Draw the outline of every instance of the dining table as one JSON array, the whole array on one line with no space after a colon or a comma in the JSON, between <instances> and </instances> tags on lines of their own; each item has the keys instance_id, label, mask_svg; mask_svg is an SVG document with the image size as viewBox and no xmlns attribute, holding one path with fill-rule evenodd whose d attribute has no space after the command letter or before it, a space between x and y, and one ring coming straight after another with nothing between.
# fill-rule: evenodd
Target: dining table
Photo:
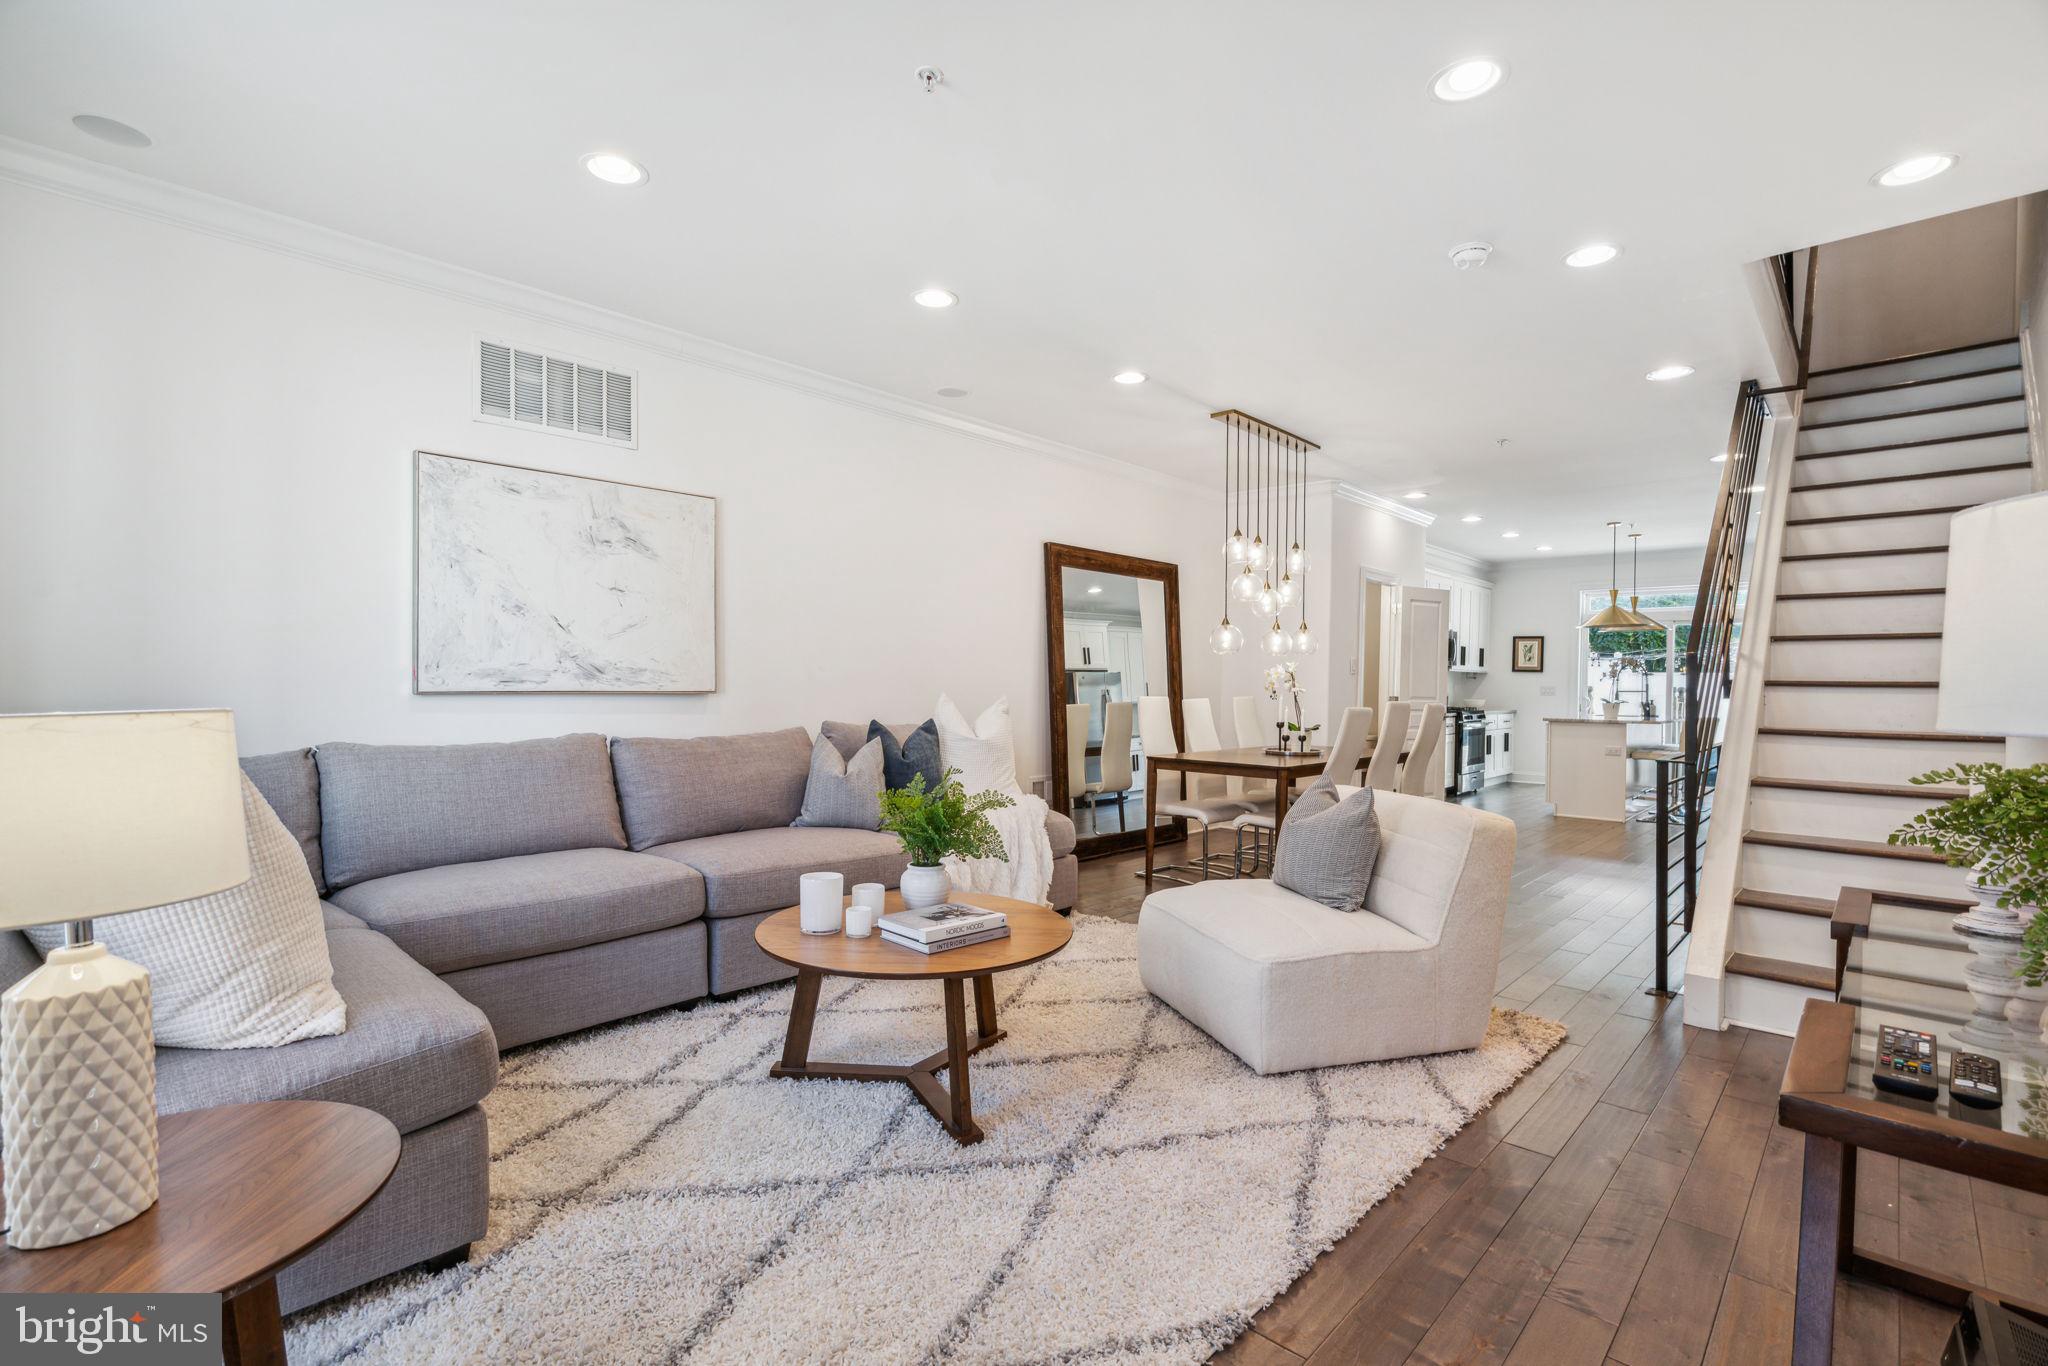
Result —
<instances>
[{"instance_id":1,"label":"dining table","mask_svg":"<svg viewBox=\"0 0 2048 1366\"><path fill-rule=\"evenodd\" d=\"M1316 777L1326 770L1328 756L1325 750L1279 754L1257 746L1145 755L1146 787L1146 819L1144 881L1147 892L1153 889L1157 822L1149 817L1157 808L1161 772L1181 773L1181 795L1185 799L1188 775L1206 774L1272 781L1274 793L1274 839L1276 844L1292 798L1291 787L1296 780ZM1375 745L1368 743L1356 766L1363 769L1371 757Z\"/></svg>"}]
</instances>

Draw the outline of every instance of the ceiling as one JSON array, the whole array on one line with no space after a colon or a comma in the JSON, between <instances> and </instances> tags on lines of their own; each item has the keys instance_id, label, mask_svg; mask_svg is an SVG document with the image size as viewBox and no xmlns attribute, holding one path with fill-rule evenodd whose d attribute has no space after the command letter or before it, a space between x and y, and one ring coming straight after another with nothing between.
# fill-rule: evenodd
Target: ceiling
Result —
<instances>
[{"instance_id":1,"label":"ceiling","mask_svg":"<svg viewBox=\"0 0 2048 1366\"><path fill-rule=\"evenodd\" d=\"M1008 6L876 0L782 4L355 0L343 5L241 0L17 0L0 7L0 132L327 226L1133 462L1209 480L1221 470L1221 431L1205 414L1235 405L1322 443L1314 473L1390 496L1423 489L1441 543L1492 560L1603 549L1608 517L1638 522L1652 545L1700 541L1737 380L1765 369L1767 345L1740 274L1745 261L2048 186L2048 7L2032 1L1825 0L1700 5L1476 0L1456 6L1071 0ZM1487 97L1453 106L1427 94L1436 69L1478 52L1505 59L1509 79ZM1907 190L1875 189L1875 170L1925 149L1961 154L1955 171ZM652 172L633 190L599 184L577 162L598 148L627 152ZM146 151L109 146L71 127L81 111L123 119L155 138ZM1613 264L1572 271L1559 258L1599 238L1624 246ZM1472 238L1497 247L1482 271L1454 272L1445 253ZM954 310L923 310L909 295L935 282L960 294ZM1698 368L1678 383L1647 384L1643 372L1671 360ZM929 62L946 76L929 95L912 73ZM1109 382L1128 366L1152 377L1137 387Z\"/></svg>"},{"instance_id":2,"label":"ceiling","mask_svg":"<svg viewBox=\"0 0 2048 1366\"><path fill-rule=\"evenodd\" d=\"M1062 571L1063 594L1067 615L1092 615L1119 616L1139 620L1142 615L1139 592L1139 580L1125 575L1109 574L1066 567ZM1098 587L1101 592L1090 592Z\"/></svg>"}]
</instances>

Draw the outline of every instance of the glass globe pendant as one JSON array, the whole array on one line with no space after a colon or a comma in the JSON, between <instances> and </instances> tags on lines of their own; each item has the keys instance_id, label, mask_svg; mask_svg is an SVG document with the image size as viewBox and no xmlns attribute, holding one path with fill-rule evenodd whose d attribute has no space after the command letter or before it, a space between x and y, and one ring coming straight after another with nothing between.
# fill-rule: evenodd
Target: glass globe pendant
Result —
<instances>
[{"instance_id":1,"label":"glass globe pendant","mask_svg":"<svg viewBox=\"0 0 2048 1366\"><path fill-rule=\"evenodd\" d=\"M1249 554L1249 543L1240 529L1233 532L1225 544L1225 552L1231 564L1245 564Z\"/></svg>"},{"instance_id":2,"label":"glass globe pendant","mask_svg":"<svg viewBox=\"0 0 2048 1366\"><path fill-rule=\"evenodd\" d=\"M1213 652L1219 655L1226 655L1236 653L1243 645L1243 636L1241 630L1232 624L1226 615L1217 627L1209 635L1209 645Z\"/></svg>"},{"instance_id":3,"label":"glass globe pendant","mask_svg":"<svg viewBox=\"0 0 2048 1366\"><path fill-rule=\"evenodd\" d=\"M1317 644L1307 623L1303 621L1299 625L1293 637L1293 647L1297 652L1305 654L1314 654L1317 648Z\"/></svg>"},{"instance_id":4,"label":"glass globe pendant","mask_svg":"<svg viewBox=\"0 0 2048 1366\"><path fill-rule=\"evenodd\" d=\"M1253 569L1264 570L1270 559L1270 553L1262 537L1254 537L1248 551L1247 562Z\"/></svg>"},{"instance_id":5,"label":"glass globe pendant","mask_svg":"<svg viewBox=\"0 0 2048 1366\"><path fill-rule=\"evenodd\" d=\"M1276 588L1277 602L1282 605L1291 604L1295 598L1295 581L1291 575L1284 574Z\"/></svg>"},{"instance_id":6,"label":"glass globe pendant","mask_svg":"<svg viewBox=\"0 0 2048 1366\"><path fill-rule=\"evenodd\" d=\"M1273 622L1271 629L1264 639L1263 647L1266 654L1276 657L1283 656L1288 650L1291 642L1276 617Z\"/></svg>"},{"instance_id":7,"label":"glass globe pendant","mask_svg":"<svg viewBox=\"0 0 2048 1366\"><path fill-rule=\"evenodd\" d=\"M1261 582L1252 568L1248 564L1232 578L1231 593L1238 601L1249 602L1257 595Z\"/></svg>"},{"instance_id":8,"label":"glass globe pendant","mask_svg":"<svg viewBox=\"0 0 2048 1366\"><path fill-rule=\"evenodd\" d=\"M1265 615L1276 613L1281 601L1277 592L1269 581L1264 581L1255 599L1260 614Z\"/></svg>"},{"instance_id":9,"label":"glass globe pendant","mask_svg":"<svg viewBox=\"0 0 2048 1366\"><path fill-rule=\"evenodd\" d=\"M1290 575L1298 575L1305 571L1309 566L1308 554L1297 541L1290 549L1286 558L1286 567Z\"/></svg>"}]
</instances>

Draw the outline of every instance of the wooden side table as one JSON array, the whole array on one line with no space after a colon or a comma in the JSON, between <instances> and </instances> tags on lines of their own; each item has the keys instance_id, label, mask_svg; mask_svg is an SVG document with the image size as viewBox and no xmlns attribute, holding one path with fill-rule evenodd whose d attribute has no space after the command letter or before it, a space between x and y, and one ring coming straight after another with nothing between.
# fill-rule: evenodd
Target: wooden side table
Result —
<instances>
[{"instance_id":1,"label":"wooden side table","mask_svg":"<svg viewBox=\"0 0 2048 1366\"><path fill-rule=\"evenodd\" d=\"M755 929L756 944L768 955L798 969L784 1052L769 1074L777 1078L904 1082L957 1142L970 1145L984 1136L972 1113L967 1057L1004 1037L997 1023L992 974L1037 962L1064 948L1073 935L1070 920L1042 905L984 894L954 893L948 900L1006 913L1010 936L928 955L886 941L878 930L866 938L802 933L799 907L789 907L765 918ZM906 1065L815 1062L808 1053L824 976L941 980L948 1046L922 1060ZM973 979L976 1029L971 1043L965 1023L965 979ZM898 891L888 891L885 913L904 910ZM935 1074L943 1068L949 1084L941 1088Z\"/></svg>"},{"instance_id":2,"label":"wooden side table","mask_svg":"<svg viewBox=\"0 0 2048 1366\"><path fill-rule=\"evenodd\" d=\"M265 1366L286 1361L275 1275L333 1235L382 1189L398 1161L401 1139L389 1119L364 1108L328 1102L280 1101L217 1107L164 1116L159 1121L159 1202L125 1225L77 1243L37 1250L0 1249L0 1291L15 1293L208 1293L222 1295L222 1349L226 1366Z\"/></svg>"}]
</instances>

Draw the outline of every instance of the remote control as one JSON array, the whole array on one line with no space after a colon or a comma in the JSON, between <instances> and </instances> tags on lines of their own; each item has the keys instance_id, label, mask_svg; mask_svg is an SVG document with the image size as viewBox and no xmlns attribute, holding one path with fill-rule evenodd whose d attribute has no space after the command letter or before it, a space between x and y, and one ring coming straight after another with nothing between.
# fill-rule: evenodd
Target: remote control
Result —
<instances>
[{"instance_id":1,"label":"remote control","mask_svg":"<svg viewBox=\"0 0 2048 1366\"><path fill-rule=\"evenodd\" d=\"M1876 1058L1873 1070L1873 1083L1880 1089L1924 1100L1935 1100L1940 1093L1935 1071L1937 1054L1934 1034L1881 1024Z\"/></svg>"},{"instance_id":2,"label":"remote control","mask_svg":"<svg viewBox=\"0 0 2048 1366\"><path fill-rule=\"evenodd\" d=\"M1953 1100L1965 1105L1994 1109L2002 1104L2001 1074L1999 1063L1989 1056L1955 1051L1951 1058L1949 1089Z\"/></svg>"}]
</instances>

